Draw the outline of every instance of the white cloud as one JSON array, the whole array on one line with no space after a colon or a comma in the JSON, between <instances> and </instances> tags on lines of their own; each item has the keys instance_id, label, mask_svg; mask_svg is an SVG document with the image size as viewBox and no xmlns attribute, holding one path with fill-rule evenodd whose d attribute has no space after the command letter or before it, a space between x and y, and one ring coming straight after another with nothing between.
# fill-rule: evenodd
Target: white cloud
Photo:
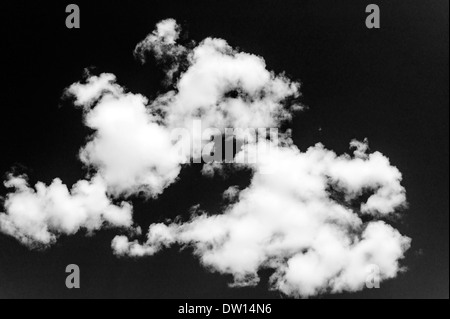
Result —
<instances>
[{"instance_id":1,"label":"white cloud","mask_svg":"<svg viewBox=\"0 0 450 319\"><path fill-rule=\"evenodd\" d=\"M174 84L175 89L160 96L151 104L153 109L161 110L165 114L164 123L171 128L178 128L182 127L192 129L192 119L201 118L204 127L225 128L245 128L278 127L281 121L289 119L293 109L301 109L301 105L292 105L287 110L283 101L288 98L295 98L299 96L300 84L287 78L283 75L278 75L266 69L266 63L262 57L235 50L224 39L210 38L205 39L191 50L176 43L180 33L180 28L173 19L168 19L157 24L157 29L136 46L135 53L138 57L145 60L145 56L150 53L158 59L170 59L173 74L181 64L188 65Z\"/></svg>"},{"instance_id":2,"label":"white cloud","mask_svg":"<svg viewBox=\"0 0 450 319\"><path fill-rule=\"evenodd\" d=\"M85 82L73 83L66 92L74 97L75 105L83 109L84 123L94 131L80 151L80 160L93 171L93 175L75 184L71 191L57 178L49 187L39 182L34 189L29 187L24 177L10 177L5 184L14 189L5 199L5 213L0 213L0 230L31 247L53 244L61 234L71 235L82 229L92 232L106 226L123 227L133 232L132 209L129 203L115 204L116 200L143 194L149 197L156 197L178 178L182 163L202 155L189 147L193 138L209 138L196 130L195 120L201 119L202 128L213 128L223 133L226 128L256 129L277 127L290 120L294 111L301 109L299 103L285 103L300 97L300 84L268 70L262 57L234 50L224 39L207 38L191 49L177 43L181 31L175 20L169 19L159 23L155 31L137 45L134 55L144 63L149 53L166 66L167 80L172 82L172 89L151 101L139 94L131 93L117 83L114 74L91 75ZM272 269L271 287L291 296L306 297L326 291L336 292L362 290L371 264L379 267L382 279L394 278L402 269L399 263L411 241L385 222L379 221L379 217L389 217L406 204L405 190L401 185L402 175L382 153L369 153L368 142L352 141L353 155L338 155L318 143L303 153L293 144L287 132L279 134L280 143L250 139L247 145L236 157L236 162L251 166L255 172L250 186L242 191L233 186L222 195L228 205L220 215L195 215L186 223L151 224L144 243L120 235L111 242L114 253L120 256L140 256L152 255L171 246L192 247L203 265L214 271L235 276L233 286L256 285L259 281L258 270ZM205 175L221 174L222 166L216 162L203 166ZM186 130L190 136L174 139L174 130ZM362 215L370 215L373 221L363 222Z\"/></svg>"},{"instance_id":3,"label":"white cloud","mask_svg":"<svg viewBox=\"0 0 450 319\"><path fill-rule=\"evenodd\" d=\"M181 29L174 19L167 19L158 23L155 30L137 45L134 52L135 57L142 63L147 62L147 56L151 55L163 66L166 73L166 81L170 84L174 80L174 76L185 59L188 51L184 46L176 43L180 35Z\"/></svg>"},{"instance_id":4,"label":"white cloud","mask_svg":"<svg viewBox=\"0 0 450 319\"><path fill-rule=\"evenodd\" d=\"M258 271L265 268L272 269L274 273L271 279L272 287L288 295L306 297L325 291L335 292L360 290L364 287L371 265L379 266L381 279L394 278L401 269L399 261L409 247L411 241L383 221L363 222L360 215L367 213L388 214L405 203L404 190L400 185L401 175L384 156L378 153L361 155L357 150L354 158L349 155L338 156L319 144L302 153L293 145L286 147L271 146L271 151L256 154L259 150L258 145L249 145L246 150L236 156L242 156L246 153L265 157L254 166L255 172L251 185L240 193L238 202L228 206L221 215L211 216L205 215L195 216L187 223L158 224L150 226L147 243L141 244L136 242L130 243L124 238L120 238L120 247L113 245L116 254L136 256L135 252L152 256L161 249L175 244L193 248L203 265L214 271L233 275L235 280L233 286L253 285L259 282ZM353 210L344 202L331 197L329 186L338 184L348 202L353 200L364 191L370 190L375 193L361 206L361 210ZM224 197L236 196L236 188L225 191ZM271 168L271 174L261 173L263 166ZM393 201L392 197L402 198L402 201Z\"/></svg>"},{"instance_id":5,"label":"white cloud","mask_svg":"<svg viewBox=\"0 0 450 319\"><path fill-rule=\"evenodd\" d=\"M76 98L75 105L80 106L84 106L88 110L92 103L99 99L103 93L108 93L113 94L117 96L123 94L123 89L119 86L115 84L116 78L113 74L104 73L99 76L90 76L87 80L85 84L75 83L70 87L66 93Z\"/></svg>"},{"instance_id":6,"label":"white cloud","mask_svg":"<svg viewBox=\"0 0 450 319\"><path fill-rule=\"evenodd\" d=\"M290 110L284 110L284 99L298 96L298 84L267 70L263 58L233 50L224 40L208 38L191 51L176 42L181 31L175 20L169 19L159 23L155 31L136 47L135 55L143 60L148 52L158 59L171 64L171 72L175 72L183 58L188 67L173 84L176 89L160 96L150 103L143 95L130 93L116 82L115 75L106 73L96 76L89 76L85 81L72 84L66 91L66 95L73 96L75 105L83 109L85 125L94 131L80 151L80 160L94 172L94 177L76 183L71 195L67 190L59 202L63 208L77 206L82 208L70 210L71 214L58 215L51 204L54 192L59 189L68 189L57 178L47 190L43 183L38 183L36 193L29 187L16 188L15 192L10 193L5 206L6 212L0 215L1 230L32 246L33 241L49 245L55 241L58 233L73 234L81 228L94 229L101 228L98 217L92 225L90 214L99 215L103 210L92 211L81 201L89 196L91 191L104 202L110 197L119 198L142 194L153 198L162 193L166 187L176 181L182 165L192 157L200 157L201 153L184 146L191 146L192 139L210 138L194 131L194 120L202 119L203 128L216 127L221 131L226 127L271 127L290 117ZM175 140L172 133L177 129L187 129L191 136ZM17 209L25 206L16 202L25 198L32 198L30 205L31 213ZM91 185L83 196L78 194L78 188ZM230 98L225 95L232 89L237 93Z\"/></svg>"},{"instance_id":7,"label":"white cloud","mask_svg":"<svg viewBox=\"0 0 450 319\"><path fill-rule=\"evenodd\" d=\"M208 38L198 45L189 55L190 66L181 76L176 85L177 92L172 91L157 99L153 106L161 109L166 113L165 122L169 127L184 127L191 128L193 118L201 118L203 126L221 129L228 128L265 128L278 127L282 121L290 119L292 108L301 108L297 105L287 110L283 102L286 98L294 98L299 96L299 84L291 81L282 75L276 75L266 69L265 61L260 57L250 54L235 51L224 40Z\"/></svg>"},{"instance_id":8,"label":"white cloud","mask_svg":"<svg viewBox=\"0 0 450 319\"><path fill-rule=\"evenodd\" d=\"M74 96L76 105L84 107L85 113L85 124L96 131L81 152L81 160L87 165L95 168L108 185L108 191L115 196L124 195L131 195L142 192L150 196L157 196L169 185L175 181L179 173L181 164L186 162L190 157L199 158L201 149L190 149L192 140L208 140L209 136L204 136L203 132L195 130L195 120L201 120L202 129L213 128L223 132L225 128L246 128L277 127L281 121L289 119L292 111L285 108L284 99L298 96L299 85L283 76L278 76L267 70L263 59L254 55L236 52L224 40L208 38L190 52L188 57L189 67L180 77L176 83L176 90L171 90L150 103L143 95L129 93L116 83L116 77L111 74L89 77L85 83L75 83L68 89L67 93ZM157 29L138 46L141 53L164 50L166 44L174 45L179 33L179 29L174 20L169 19L158 24ZM178 129L186 129L190 135L174 143L172 133ZM232 97L225 96L231 90L235 90L237 95ZM175 53L163 51L170 55Z\"/></svg>"},{"instance_id":9,"label":"white cloud","mask_svg":"<svg viewBox=\"0 0 450 319\"><path fill-rule=\"evenodd\" d=\"M234 201L238 196L240 191L238 187L236 186L230 186L223 194L223 198L226 200L230 201Z\"/></svg>"},{"instance_id":10,"label":"white cloud","mask_svg":"<svg viewBox=\"0 0 450 319\"><path fill-rule=\"evenodd\" d=\"M91 167L95 168L105 181L108 187L108 192L116 196L137 194L142 192L150 196L158 195L177 178L180 170L180 164L183 160L177 149L172 142L170 130L159 124L160 118L147 107L147 99L140 94L125 93L123 89L116 84L114 76L104 74L99 77L89 79L87 84L75 83L67 91L75 96L77 102L84 101L85 113L84 118L86 126L90 127L94 132L87 144L81 149L80 156L82 162ZM92 94L90 88L94 85L99 93ZM90 94L94 100L85 99ZM102 81L105 77L110 81Z\"/></svg>"},{"instance_id":11,"label":"white cloud","mask_svg":"<svg viewBox=\"0 0 450 319\"><path fill-rule=\"evenodd\" d=\"M7 214L0 214L0 230L4 233L15 237L24 244L33 247L43 247L54 243L61 234L72 235L83 229L90 232L106 227L119 227L127 229L132 227L132 206L125 202L115 205L106 194L106 185L100 177L96 177L89 181L83 180L76 183L70 191L59 179L55 179L49 187L41 183L37 183L35 188L29 187L25 176L10 176L5 183L6 187L15 189L15 191L8 194L4 204Z\"/></svg>"},{"instance_id":12,"label":"white cloud","mask_svg":"<svg viewBox=\"0 0 450 319\"><path fill-rule=\"evenodd\" d=\"M156 29L135 47L135 56L140 59L143 64L146 60L146 54L150 51L158 60L168 56L175 56L186 49L181 46L176 44L176 40L178 40L180 33L180 28L174 19L168 19L160 22L156 25Z\"/></svg>"}]
</instances>

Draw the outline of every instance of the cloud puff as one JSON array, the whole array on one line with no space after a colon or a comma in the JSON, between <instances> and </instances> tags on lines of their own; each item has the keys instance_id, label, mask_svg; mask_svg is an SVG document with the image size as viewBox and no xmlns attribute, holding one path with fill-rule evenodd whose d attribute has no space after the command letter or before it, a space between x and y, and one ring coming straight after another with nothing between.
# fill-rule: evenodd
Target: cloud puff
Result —
<instances>
[{"instance_id":1,"label":"cloud puff","mask_svg":"<svg viewBox=\"0 0 450 319\"><path fill-rule=\"evenodd\" d=\"M137 45L134 52L136 57L141 60L142 63L146 62L147 54L150 53L158 60L168 57L177 56L181 51L185 51L184 47L176 43L180 34L180 28L174 19L167 19L160 22L156 25L156 29Z\"/></svg>"},{"instance_id":2,"label":"cloud puff","mask_svg":"<svg viewBox=\"0 0 450 319\"><path fill-rule=\"evenodd\" d=\"M364 287L373 264L379 268L381 280L395 277L401 270L399 263L411 241L383 221L362 222L362 214L386 215L405 204L404 188L400 185L401 175L395 167L391 166L387 158L378 153L360 155L364 147L358 148L353 157L349 155L338 156L319 144L302 153L293 145L283 147L268 145L269 151L261 152L258 145L248 145L238 156L260 156L260 160L255 164L255 174L249 187L238 194L238 201L228 206L222 214L211 216L205 213L194 217L187 223L157 224L150 226L146 243L129 242L126 237L120 236L115 239L112 246L116 254L133 256L152 255L164 248L175 244L192 247L203 265L214 271L235 276L233 286L256 285L259 281L258 272L262 269L273 269L271 280L272 287L288 295L306 297L326 291L334 292L359 290ZM223 193L226 198L235 197L237 192L234 187ZM368 190L373 193L366 202L360 196ZM355 200L363 203L355 210L350 203ZM338 198L331 196L337 191L344 195ZM271 174L261 173L269 166Z\"/></svg>"},{"instance_id":3,"label":"cloud puff","mask_svg":"<svg viewBox=\"0 0 450 319\"><path fill-rule=\"evenodd\" d=\"M263 58L247 53L237 52L222 39L207 38L189 53L189 67L181 76L176 85L176 89L156 99L152 106L159 109L165 114L165 123L170 127L183 127L192 128L192 118L201 118L202 125L219 129L230 128L265 128L278 127L280 123L291 118L293 110L297 110L301 108L298 104L293 104L286 108L285 100L299 97L299 84L290 80L282 75L276 75L267 69Z\"/></svg>"},{"instance_id":4,"label":"cloud puff","mask_svg":"<svg viewBox=\"0 0 450 319\"><path fill-rule=\"evenodd\" d=\"M176 179L180 170L180 164L183 160L172 140L170 130L158 123L162 119L146 106L148 102L146 98L138 94L126 93L123 88L115 83L115 76L111 74L102 74L101 76L89 78L86 84L77 83L68 88L68 93L75 97L75 103L84 107L84 124L95 131L80 153L80 160L88 166L94 168L107 184L108 192L115 196L126 195L128 196L142 192L150 196L158 196L170 184Z\"/></svg>"},{"instance_id":5,"label":"cloud puff","mask_svg":"<svg viewBox=\"0 0 450 319\"><path fill-rule=\"evenodd\" d=\"M189 51L187 48L182 45L176 43L180 35L181 29L174 19L167 19L158 23L155 30L136 46L134 53L135 57L142 63L146 63L148 56L152 56L158 64L162 66L165 72L166 80L166 84L171 85L180 68L187 63L186 57Z\"/></svg>"},{"instance_id":6,"label":"cloud puff","mask_svg":"<svg viewBox=\"0 0 450 319\"><path fill-rule=\"evenodd\" d=\"M170 246L192 247L203 265L213 271L234 276L233 286L250 286L259 283L258 272L262 269L272 269L271 287L289 296L306 297L324 292L356 291L363 288L372 266L376 264L381 280L395 277L402 269L399 263L410 244L410 240L384 221L406 205L405 189L401 186L402 174L379 152L369 153L368 141L351 141L352 154L338 155L319 143L302 153L289 138L289 132L280 133L278 142L252 138L245 129L277 128L291 119L294 112L303 108L297 101L300 94L300 83L268 70L262 57L234 50L224 39L208 38L196 45L185 46L178 43L181 30L174 19L158 22L156 29L135 47L135 56L144 63L151 54L164 66L171 89L151 101L142 95L129 92L117 82L115 75L105 73L71 85L66 93L83 112L84 124L94 131L80 151L80 159L91 172L69 190L58 178L49 187L40 182L32 189L24 177L10 176L5 185L13 190L5 199L5 212L0 214L0 230L31 247L51 245L61 235L70 235L82 230L90 232L106 227L122 227L134 232L131 205L123 201L131 196L157 197L177 179L183 164L202 155L192 141L200 140L203 147L215 135L224 133L229 128L243 130L237 137L245 142L235 157L236 163L246 163L254 172L250 186L243 190L231 186L222 196L227 205L221 214L195 213L188 222L151 224L144 242L124 236L117 236L111 244L115 255L139 257L153 255ZM204 167L205 176L224 172L221 163L210 163ZM206 134L195 126L199 119L203 128L215 128Z\"/></svg>"},{"instance_id":7,"label":"cloud puff","mask_svg":"<svg viewBox=\"0 0 450 319\"><path fill-rule=\"evenodd\" d=\"M44 247L54 243L60 234L71 235L82 229L91 232L106 227L120 227L128 229L132 227L132 206L125 202L114 204L106 193L106 186L102 178L96 177L89 181L84 180L77 182L70 191L59 179L55 179L48 187L42 183L37 183L34 189L30 187L25 176L14 177L10 175L4 186L14 188L14 192L8 194L4 204L7 214L0 214L0 230L4 233L15 237L24 244L33 247Z\"/></svg>"}]
</instances>

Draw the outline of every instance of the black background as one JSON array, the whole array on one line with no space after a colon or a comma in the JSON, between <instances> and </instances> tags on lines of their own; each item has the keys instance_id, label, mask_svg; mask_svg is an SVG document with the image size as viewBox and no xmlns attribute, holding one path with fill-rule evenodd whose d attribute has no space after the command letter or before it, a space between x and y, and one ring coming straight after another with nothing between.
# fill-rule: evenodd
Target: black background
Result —
<instances>
[{"instance_id":1,"label":"black background","mask_svg":"<svg viewBox=\"0 0 450 319\"><path fill-rule=\"evenodd\" d=\"M335 298L448 298L449 294L448 110L449 106L448 1L373 1L381 8L381 29L366 29L365 22L367 1L167 1L76 1L81 11L81 29L67 29L65 7L71 2L61 1L10 2L1 4L0 18L1 24L2 80L0 138L0 174L7 173L14 167L29 174L32 182L39 180L49 183L57 176L69 185L83 177L85 172L77 159L77 153L89 132L83 127L80 112L61 99L64 88L81 79L85 67L95 67L93 73L108 72L116 74L120 83L134 92L153 97L164 88L160 84L163 74L153 62L143 66L135 61L132 53L135 45L154 29L155 23L166 18L175 18L184 28L185 36L198 42L208 36L224 38L233 46L264 57L269 68L302 82L303 103L310 109L296 117L292 126L295 142L302 150L319 141L339 153L345 152L351 139L369 137L371 149L383 152L403 174L410 207L395 227L414 240L403 264L409 269L394 280L382 283L381 289L365 290L358 293L321 296ZM267 289L268 272L261 272L262 282L257 288L229 289L230 277L211 273L202 267L189 251L167 250L156 256L137 260L117 259L111 254L110 243L116 232L103 231L93 237L79 235L61 239L55 247L43 252L31 252L12 238L0 235L0 298L132 298L278 298L283 296ZM242 174L225 180L203 180L195 167L183 170L180 181L167 189L160 199L147 201L135 200L136 220L145 230L150 223L181 215L188 217L187 209L196 202L214 212L221 192L231 185L248 183L248 176ZM81 267L81 290L68 290L65 286L65 266L74 263ZM0 196L4 196L7 190L0 188Z\"/></svg>"}]
</instances>

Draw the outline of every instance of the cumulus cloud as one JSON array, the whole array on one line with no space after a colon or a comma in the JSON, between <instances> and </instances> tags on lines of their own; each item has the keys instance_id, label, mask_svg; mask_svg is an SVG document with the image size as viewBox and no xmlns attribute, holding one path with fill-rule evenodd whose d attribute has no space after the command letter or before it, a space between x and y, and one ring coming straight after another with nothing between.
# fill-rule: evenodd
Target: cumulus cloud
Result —
<instances>
[{"instance_id":1,"label":"cumulus cloud","mask_svg":"<svg viewBox=\"0 0 450 319\"><path fill-rule=\"evenodd\" d=\"M54 243L58 234L72 234L81 228L92 229L102 227L100 222L91 227L89 214L98 214L102 211L92 210L79 199L78 189L84 185L91 185L91 191L102 197L103 202L111 198L118 199L139 195L155 198L177 179L182 165L192 158L201 158L203 146L208 143L213 135L220 133L227 127L272 127L289 118L291 109L297 107L292 104L287 110L285 100L298 97L299 85L283 76L268 71L263 58L233 50L224 40L208 38L191 50L177 43L181 30L173 18L157 23L156 30L136 46L135 55L144 62L148 54L155 56L157 60L170 65L171 72L177 72L182 61L188 68L175 79L171 77L174 88L152 101L141 95L129 92L117 82L115 75L106 73L96 76L88 76L85 80L73 84L66 90L65 95L73 97L74 104L83 111L84 124L94 131L80 151L80 159L91 173L73 187L72 193L67 191L61 202L67 201L67 206L81 206L86 212L80 211L80 222L73 223L71 214L60 214L56 223L54 207L45 203L54 201L52 195L57 188L68 189L57 178L48 188L42 183L38 183L36 192L31 188L13 187L14 191L9 194L0 221L2 231L33 247L33 241L44 244ZM25 196L34 198L33 215L13 208ZM130 220L131 208L128 204L123 216ZM213 127L217 129L205 134L204 129ZM30 226L36 217L39 221L34 228ZM191 147L199 140L201 147ZM201 120L202 128L194 127ZM65 217L72 227L66 227ZM16 185L8 180L7 185ZM95 192L95 186L102 190ZM180 131L187 134L175 134Z\"/></svg>"},{"instance_id":2,"label":"cumulus cloud","mask_svg":"<svg viewBox=\"0 0 450 319\"><path fill-rule=\"evenodd\" d=\"M152 53L156 59L161 59L176 56L186 49L182 46L177 44L176 41L179 37L180 33L180 28L174 19L167 19L160 22L156 25L156 29L137 45L134 52L136 57L141 60L142 63L146 62L147 56L148 53Z\"/></svg>"},{"instance_id":3,"label":"cumulus cloud","mask_svg":"<svg viewBox=\"0 0 450 319\"><path fill-rule=\"evenodd\" d=\"M142 95L130 93L116 83L116 77L111 74L89 77L85 83L76 83L69 87L66 93L75 97L75 104L83 108L85 112L85 124L96 132L83 148L80 155L82 162L91 167L95 168L106 182L110 193L114 195L131 195L142 192L152 196L157 196L169 185L175 181L179 173L181 164L192 158L200 159L202 147L217 133L224 133L225 128L249 128L278 127L282 121L290 120L293 108L300 108L295 104L286 106L285 100L299 97L299 84L267 70L264 60L260 57L235 51L224 40L208 38L193 49L188 56L189 67L179 78L176 83L176 89L169 91L150 102ZM157 25L157 29L138 46L141 53L158 51L168 55L174 54L166 50L166 45L176 45L175 41L178 37L179 29L173 20L165 20ZM185 129L186 133L179 139L174 139L174 132ZM192 146L196 141L205 141L199 148ZM206 128L216 128L208 134ZM196 123L200 123L202 127L195 127ZM234 95L228 96L231 91Z\"/></svg>"},{"instance_id":4,"label":"cumulus cloud","mask_svg":"<svg viewBox=\"0 0 450 319\"><path fill-rule=\"evenodd\" d=\"M166 74L166 83L170 85L173 80L175 75L183 64L187 62L185 60L188 53L188 49L182 45L176 43L180 35L181 29L174 19L167 19L160 22L156 25L156 29L137 45L134 52L135 57L142 63L145 63L150 55L161 65L162 65Z\"/></svg>"},{"instance_id":5,"label":"cumulus cloud","mask_svg":"<svg viewBox=\"0 0 450 319\"><path fill-rule=\"evenodd\" d=\"M371 266L377 265L382 280L396 277L402 270L400 262L411 242L385 221L406 205L406 193L401 184L402 175L386 156L378 152L369 153L368 141L351 141L352 154L339 155L319 143L303 153L289 138L290 131L278 134L278 140L256 139L249 131L261 128L277 128L291 119L294 112L303 109L297 101L300 95L300 84L283 75L270 71L262 57L235 50L224 39L208 38L196 45L185 46L178 43L181 30L174 19L159 22L155 30L136 46L135 57L144 63L152 55L165 69L171 89L151 101L141 95L130 92L118 83L115 75L106 73L72 84L66 92L83 112L84 124L93 131L78 155L90 173L69 190L58 178L49 186L39 183L32 189L24 176L10 176L4 184L13 190L5 198L5 212L0 214L0 230L31 247L53 244L60 235L70 235L82 230L90 232L106 227L120 227L133 231L132 206L123 201L132 196L156 197L177 180L183 164L201 157L203 148L213 137L225 133L229 127L240 132L235 136L243 142L235 157L235 162L253 169L251 184L244 190L232 186L222 194L226 206L221 214L195 213L188 222L170 222L151 225L144 241L124 236L117 236L112 243L113 252L118 256L149 257L170 246L191 247L203 265L213 271L234 276L233 287L256 285L259 281L258 272L263 269L272 269L271 287L287 295L298 297L306 297L325 292L355 291L363 288ZM226 178L222 164L213 162L203 166L203 173L210 176L219 173Z\"/></svg>"},{"instance_id":6,"label":"cumulus cloud","mask_svg":"<svg viewBox=\"0 0 450 319\"><path fill-rule=\"evenodd\" d=\"M148 102L146 98L138 94L126 93L124 89L115 83L115 76L111 74L102 74L101 76L89 78L86 84L74 83L67 91L75 97L75 103L83 107L85 125L94 130L94 134L90 138L87 144L81 149L80 156L81 161L88 166L94 168L107 184L109 193L115 196L126 195L128 196L142 192L150 196L157 196L170 184L176 179L180 170L180 164L183 159L172 142L171 133L167 128L157 123L162 119L146 106Z\"/></svg>"},{"instance_id":7,"label":"cumulus cloud","mask_svg":"<svg viewBox=\"0 0 450 319\"><path fill-rule=\"evenodd\" d=\"M363 222L361 216L365 214L390 214L405 203L404 189L400 184L401 176L398 170L389 163L388 159L379 153L361 155L362 145L353 156L345 154L340 156L318 144L301 153L293 143L288 147L268 146L272 150L260 154L258 145L248 145L238 156L264 156L254 165L255 174L249 187L239 193L233 186L224 193L225 198L238 197L238 201L228 206L222 214L210 216L206 213L194 216L189 222L151 225L145 243L131 242L125 237L116 237L112 246L116 254L133 256L152 255L164 248L174 245L192 247L203 265L216 272L234 275L234 286L250 286L259 283L258 272L262 269L273 269L271 280L272 287L288 295L306 297L327 291L334 292L359 290L364 287L372 265L379 267L381 279L394 278L402 269L399 264L410 244L410 239L382 221ZM343 195L341 199L334 198L329 188L336 185ZM360 198L364 191L374 193L365 201ZM354 209L350 203L355 200L361 201L360 209ZM270 167L271 174L262 173L262 168Z\"/></svg>"},{"instance_id":8,"label":"cumulus cloud","mask_svg":"<svg viewBox=\"0 0 450 319\"><path fill-rule=\"evenodd\" d=\"M182 75L176 85L176 91L172 91L160 97L153 103L153 107L160 109L166 115L165 122L169 127L183 127L192 128L192 118L201 118L202 125L219 129L230 128L265 128L278 127L282 122L290 119L293 110L302 108L297 104L291 104L287 109L285 101L289 98L293 100L299 96L299 84L290 80L282 75L277 75L267 69L263 58L248 53L238 52L228 45L226 41L219 39L208 38L193 49L189 56L189 67Z\"/></svg>"},{"instance_id":9,"label":"cumulus cloud","mask_svg":"<svg viewBox=\"0 0 450 319\"><path fill-rule=\"evenodd\" d=\"M14 188L14 192L8 194L4 204L7 214L0 214L0 230L4 233L15 237L24 244L33 247L43 247L54 244L60 234L71 235L82 229L90 233L103 227L119 227L127 229L132 227L132 206L125 202L114 204L106 193L106 185L101 178L96 177L89 181L83 180L77 182L70 191L60 179L56 179L48 186L40 182L33 188L29 186L26 176L10 176L5 182L6 188Z\"/></svg>"}]
</instances>

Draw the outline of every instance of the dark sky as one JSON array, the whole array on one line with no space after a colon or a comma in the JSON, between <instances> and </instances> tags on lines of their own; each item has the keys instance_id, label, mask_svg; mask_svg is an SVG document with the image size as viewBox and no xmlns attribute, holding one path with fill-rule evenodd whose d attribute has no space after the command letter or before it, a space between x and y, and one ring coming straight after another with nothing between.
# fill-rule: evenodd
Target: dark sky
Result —
<instances>
[{"instance_id":1,"label":"dark sky","mask_svg":"<svg viewBox=\"0 0 450 319\"><path fill-rule=\"evenodd\" d=\"M70 186L86 173L76 158L88 132L82 125L80 112L61 100L63 88L81 79L85 67L95 67L94 73L108 72L116 74L119 82L134 92L153 97L161 90L162 73L153 62L143 66L135 61L132 53L136 44L152 31L157 21L174 17L183 27L189 39L200 41L208 36L224 38L233 46L264 57L269 68L302 82L303 103L310 109L296 117L292 126L295 143L303 150L319 141L339 153L347 151L350 139L369 137L371 149L382 151L403 174L409 207L394 227L414 240L403 263L409 270L392 281L383 282L381 288L319 298L449 298L449 125L449 51L448 1L263 1L259 0L221 1L88 1L77 1L81 11L81 30L70 30L65 27L67 1L7 2L0 11L2 51L2 80L0 139L1 146L0 173L5 175L13 167L28 173L32 182L39 180L49 183L57 176ZM111 252L110 243L116 232L103 231L92 237L78 236L62 238L56 246L44 252L31 252L13 239L0 235L0 298L131 298L280 298L280 293L267 291L267 279L270 273L262 273L261 283L257 288L229 289L230 277L208 273L188 251L167 250L153 257L138 260L118 259ZM203 179L195 167L183 171L181 180L167 189L160 199L144 202L135 200L136 219L145 229L151 223L181 214L186 217L188 208L197 203L214 209L222 191L231 185L248 183L248 176L234 176L227 181ZM81 267L81 290L68 290L65 286L65 266L74 263ZM381 11L381 30L367 29L365 7L371 3L379 4ZM7 190L0 188L0 196L4 196Z\"/></svg>"}]
</instances>

